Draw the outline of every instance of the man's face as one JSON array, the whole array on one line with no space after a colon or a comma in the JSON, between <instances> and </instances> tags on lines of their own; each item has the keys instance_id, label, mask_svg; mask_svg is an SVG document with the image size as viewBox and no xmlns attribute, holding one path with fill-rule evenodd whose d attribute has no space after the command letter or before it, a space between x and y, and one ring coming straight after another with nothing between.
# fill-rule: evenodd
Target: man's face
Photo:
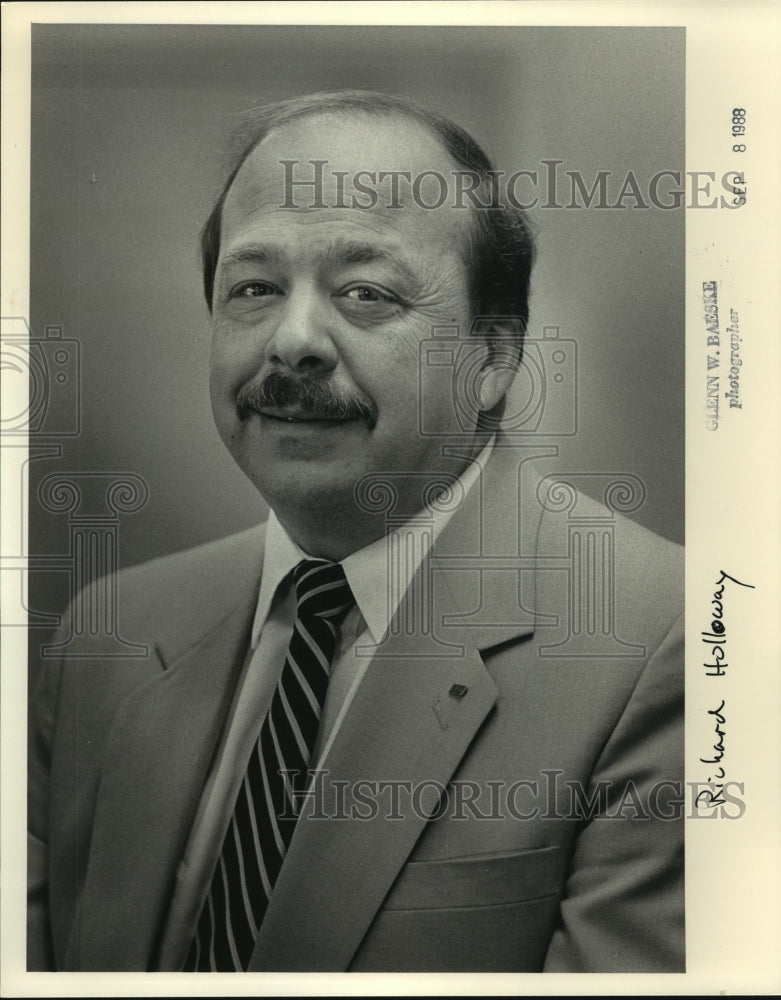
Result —
<instances>
[{"instance_id":1,"label":"man's face","mask_svg":"<svg viewBox=\"0 0 781 1000\"><path fill-rule=\"evenodd\" d=\"M433 202L430 190L415 200L402 180L397 208L385 208L391 200L390 182L381 186L377 207L369 209L332 207L358 193L351 180L359 171L436 170L449 178L454 165L446 151L420 127L391 118L322 116L291 122L265 139L242 166L225 201L213 303L212 402L217 427L233 457L285 523L285 512L335 506L343 513L354 505L353 487L364 474L453 470L453 462L441 455L443 435L456 430L450 379L426 382L426 435L420 430L420 346L436 326L455 324L467 333L471 318L464 250L471 221L469 210L440 209L428 211L415 201ZM309 160L325 160L322 208L311 208L313 188L292 188L296 210L280 208L286 198L282 160L295 160L294 178L314 176Z\"/></svg>"}]
</instances>

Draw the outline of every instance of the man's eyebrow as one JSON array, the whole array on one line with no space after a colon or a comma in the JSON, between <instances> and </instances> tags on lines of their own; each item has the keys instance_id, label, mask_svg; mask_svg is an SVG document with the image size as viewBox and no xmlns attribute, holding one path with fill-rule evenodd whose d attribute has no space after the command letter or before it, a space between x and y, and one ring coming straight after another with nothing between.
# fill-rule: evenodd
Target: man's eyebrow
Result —
<instances>
[{"instance_id":1,"label":"man's eyebrow","mask_svg":"<svg viewBox=\"0 0 781 1000\"><path fill-rule=\"evenodd\" d=\"M391 249L360 241L348 240L340 240L333 243L328 251L328 255L345 264L354 265L377 263L386 264L401 274L410 281L414 282L418 280L418 275L402 257Z\"/></svg>"},{"instance_id":2,"label":"man's eyebrow","mask_svg":"<svg viewBox=\"0 0 781 1000\"><path fill-rule=\"evenodd\" d=\"M286 261L286 255L275 247L254 243L248 243L226 252L221 261L223 266L239 263L247 263L280 265Z\"/></svg>"}]
</instances>

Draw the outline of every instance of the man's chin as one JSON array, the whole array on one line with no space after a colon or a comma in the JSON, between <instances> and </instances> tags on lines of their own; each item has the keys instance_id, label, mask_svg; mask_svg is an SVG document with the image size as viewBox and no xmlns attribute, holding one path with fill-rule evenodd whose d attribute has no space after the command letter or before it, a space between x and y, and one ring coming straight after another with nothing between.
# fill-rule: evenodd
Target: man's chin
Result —
<instances>
[{"instance_id":1,"label":"man's chin","mask_svg":"<svg viewBox=\"0 0 781 1000\"><path fill-rule=\"evenodd\" d=\"M244 470L269 506L276 510L297 510L317 520L327 510L338 510L343 513L358 512L355 508L355 483L361 476L351 472L344 461L327 461L322 452L318 458L308 454L265 462L250 470L245 467Z\"/></svg>"}]
</instances>

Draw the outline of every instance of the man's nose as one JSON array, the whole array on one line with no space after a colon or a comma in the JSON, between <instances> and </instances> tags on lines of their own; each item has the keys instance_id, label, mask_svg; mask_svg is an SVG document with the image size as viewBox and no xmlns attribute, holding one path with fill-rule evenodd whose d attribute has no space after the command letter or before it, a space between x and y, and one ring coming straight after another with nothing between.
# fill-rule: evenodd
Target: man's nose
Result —
<instances>
[{"instance_id":1,"label":"man's nose","mask_svg":"<svg viewBox=\"0 0 781 1000\"><path fill-rule=\"evenodd\" d=\"M272 337L266 347L266 358L294 371L315 373L331 371L337 366L338 354L327 319L328 305L313 290L290 291L279 313L279 320Z\"/></svg>"}]
</instances>

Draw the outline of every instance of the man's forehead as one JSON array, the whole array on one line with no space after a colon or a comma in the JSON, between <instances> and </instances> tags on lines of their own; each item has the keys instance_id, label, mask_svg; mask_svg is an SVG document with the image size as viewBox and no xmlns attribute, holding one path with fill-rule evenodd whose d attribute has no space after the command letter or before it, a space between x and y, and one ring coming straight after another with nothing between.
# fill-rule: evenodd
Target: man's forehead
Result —
<instances>
[{"instance_id":1,"label":"man's forehead","mask_svg":"<svg viewBox=\"0 0 781 1000\"><path fill-rule=\"evenodd\" d=\"M439 136L421 122L394 113L370 114L358 111L330 111L297 118L276 127L261 141L247 159L256 165L265 163L272 168L284 159L324 160L334 169L348 169L352 174L362 170L374 172L405 170L450 172L457 166Z\"/></svg>"},{"instance_id":2,"label":"man's forehead","mask_svg":"<svg viewBox=\"0 0 781 1000\"><path fill-rule=\"evenodd\" d=\"M247 156L227 195L226 209L252 195L254 202L261 196L270 206L285 205L291 210L305 210L321 203L336 207L355 204L363 210L398 211L401 207L420 208L430 212L452 205L457 165L439 137L421 123L395 114L370 115L359 112L340 113L328 112L294 120L277 127ZM438 197L445 185L448 193L446 198Z\"/></svg>"}]
</instances>

